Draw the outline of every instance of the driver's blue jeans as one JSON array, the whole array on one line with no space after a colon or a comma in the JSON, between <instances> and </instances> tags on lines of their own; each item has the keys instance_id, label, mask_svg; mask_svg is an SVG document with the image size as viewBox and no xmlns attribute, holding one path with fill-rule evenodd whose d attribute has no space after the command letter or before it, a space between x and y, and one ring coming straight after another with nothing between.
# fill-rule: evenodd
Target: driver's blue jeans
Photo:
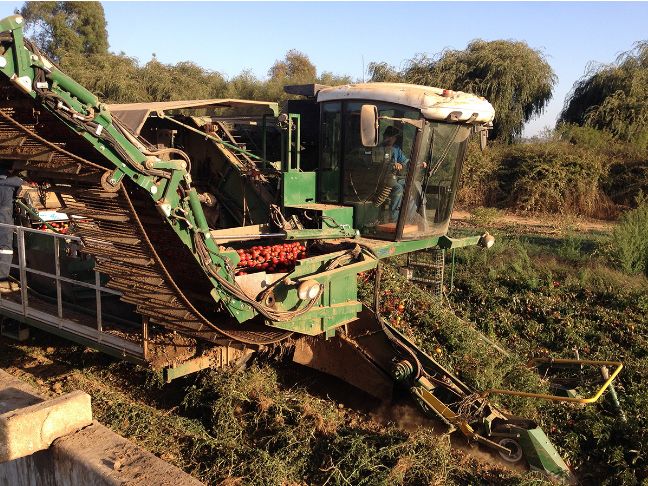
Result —
<instances>
[{"instance_id":1,"label":"driver's blue jeans","mask_svg":"<svg viewBox=\"0 0 648 486\"><path fill-rule=\"evenodd\" d=\"M392 187L390 208L391 216L391 221L393 222L397 221L403 197L405 181L400 179L396 181L396 184Z\"/></svg>"}]
</instances>

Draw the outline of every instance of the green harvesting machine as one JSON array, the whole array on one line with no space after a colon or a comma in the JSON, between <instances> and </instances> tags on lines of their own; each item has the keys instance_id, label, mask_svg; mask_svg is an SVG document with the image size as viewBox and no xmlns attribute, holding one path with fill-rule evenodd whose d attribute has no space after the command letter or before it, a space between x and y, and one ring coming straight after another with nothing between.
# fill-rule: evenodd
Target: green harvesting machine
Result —
<instances>
[{"instance_id":1,"label":"green harvesting machine","mask_svg":"<svg viewBox=\"0 0 648 486\"><path fill-rule=\"evenodd\" d=\"M286 91L302 98L288 102L287 113L280 113L278 104L226 99L107 105L60 70L23 36L22 17L15 15L0 21L0 164L19 173L26 183L17 200L15 273L20 288L0 297L0 315L122 357L163 369L167 380L204 368L241 364L257 351L290 350L294 361L340 378L374 396L389 399L395 386L409 390L424 410L511 462L526 461L532 468L565 477L570 472L536 422L512 416L491 404L381 318L378 312L380 260L398 255L494 243L490 234L454 239L446 236L469 136L477 132L483 141L495 112L485 99L461 92L404 84L376 83L328 87L319 85L287 86ZM376 269L376 302L372 309L362 304L358 296L357 274ZM619 365L605 386L619 373Z\"/></svg>"}]
</instances>

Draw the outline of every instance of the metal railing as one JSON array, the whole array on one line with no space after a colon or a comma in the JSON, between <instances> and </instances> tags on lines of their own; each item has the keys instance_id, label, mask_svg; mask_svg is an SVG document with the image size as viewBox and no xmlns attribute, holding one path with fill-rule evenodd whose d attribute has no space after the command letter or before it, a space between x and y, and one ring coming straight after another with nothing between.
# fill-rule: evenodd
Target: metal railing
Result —
<instances>
[{"instance_id":1,"label":"metal railing","mask_svg":"<svg viewBox=\"0 0 648 486\"><path fill-rule=\"evenodd\" d=\"M44 325L74 334L111 348L120 350L124 355L128 354L137 357L144 357L143 347L125 339L104 332L104 327L102 307L102 294L121 296L119 292L101 285L101 273L94 269L94 283L62 276L61 259L62 244L75 243L83 247L83 242L79 237L10 224L0 223L0 228L9 228L15 233L17 252L17 263L11 263L9 268L17 270L20 296L20 303L0 294L0 314L4 309L11 312L13 318L18 313L24 322L29 323L34 320ZM95 291L95 318L93 328L64 317L64 303L62 285L64 283ZM25 233L33 233L53 239L54 273L30 267L28 263ZM56 314L47 311L30 305L29 275L35 275L54 280L56 292Z\"/></svg>"}]
</instances>

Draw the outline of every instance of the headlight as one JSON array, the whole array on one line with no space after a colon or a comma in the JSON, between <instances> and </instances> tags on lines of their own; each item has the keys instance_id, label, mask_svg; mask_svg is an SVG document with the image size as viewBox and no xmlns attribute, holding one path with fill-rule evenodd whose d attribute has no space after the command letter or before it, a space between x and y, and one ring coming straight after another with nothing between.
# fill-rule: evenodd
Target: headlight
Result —
<instances>
[{"instance_id":1,"label":"headlight","mask_svg":"<svg viewBox=\"0 0 648 486\"><path fill-rule=\"evenodd\" d=\"M492 247L495 241L495 238L487 232L481 236L481 237L478 242L478 245L482 247L487 249Z\"/></svg>"},{"instance_id":2,"label":"headlight","mask_svg":"<svg viewBox=\"0 0 648 486\"><path fill-rule=\"evenodd\" d=\"M308 280L301 283L298 288L298 295L299 299L304 300L311 300L315 298L318 294L320 290L320 283L314 280Z\"/></svg>"}]
</instances>

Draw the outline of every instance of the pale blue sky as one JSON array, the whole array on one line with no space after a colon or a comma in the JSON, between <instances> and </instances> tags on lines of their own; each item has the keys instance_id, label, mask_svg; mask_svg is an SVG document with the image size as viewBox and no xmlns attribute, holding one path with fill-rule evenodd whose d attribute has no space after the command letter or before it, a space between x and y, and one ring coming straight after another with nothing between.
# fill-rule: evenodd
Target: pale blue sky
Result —
<instances>
[{"instance_id":1,"label":"pale blue sky","mask_svg":"<svg viewBox=\"0 0 648 486\"><path fill-rule=\"evenodd\" d=\"M469 41L478 38L487 40L502 39L524 40L532 47L542 50L559 78L552 102L544 114L529 123L525 131L527 135L533 135L546 126L552 126L572 85L584 72L589 61L610 62L621 52L631 49L635 41L648 40L648 2L325 2L103 2L107 20L110 46L113 52L122 51L144 63L155 53L160 61L171 64L186 59L230 77L249 67L258 77L264 77L271 65L289 49L296 48L307 54L320 71L330 71L363 79L363 62L385 61L397 66L418 53L434 54L445 48L464 49ZM11 14L23 2L0 2L0 16Z\"/></svg>"}]
</instances>

